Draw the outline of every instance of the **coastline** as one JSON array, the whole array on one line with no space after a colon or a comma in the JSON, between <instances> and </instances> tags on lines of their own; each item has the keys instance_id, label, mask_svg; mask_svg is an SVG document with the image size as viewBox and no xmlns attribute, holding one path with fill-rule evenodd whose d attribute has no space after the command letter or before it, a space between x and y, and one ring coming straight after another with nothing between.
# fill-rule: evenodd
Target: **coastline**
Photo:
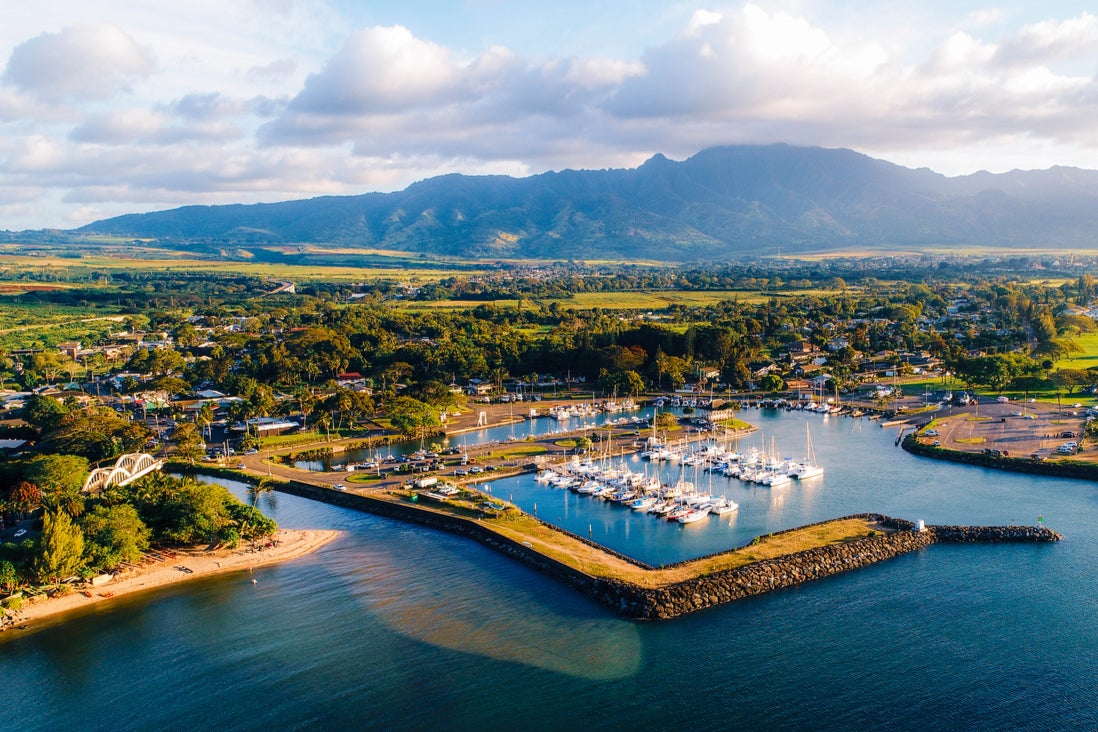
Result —
<instances>
[{"instance_id":1,"label":"coastline","mask_svg":"<svg viewBox=\"0 0 1098 732\"><path fill-rule=\"evenodd\" d=\"M334 530L315 530L281 529L273 536L274 544L253 550L249 548L207 550L198 546L172 550L175 556L166 560L123 571L112 580L97 587L77 588L62 597L28 599L20 610L10 614L11 620L0 631L39 623L45 619L94 606L122 597L211 576L236 572L285 562L310 554L337 538L341 532Z\"/></svg>"}]
</instances>

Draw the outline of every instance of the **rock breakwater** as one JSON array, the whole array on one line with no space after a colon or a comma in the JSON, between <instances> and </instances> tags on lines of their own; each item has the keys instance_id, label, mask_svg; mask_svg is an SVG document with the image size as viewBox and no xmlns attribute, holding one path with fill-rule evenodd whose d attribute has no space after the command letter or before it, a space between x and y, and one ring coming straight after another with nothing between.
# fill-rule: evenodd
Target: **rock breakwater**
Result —
<instances>
[{"instance_id":1,"label":"rock breakwater","mask_svg":"<svg viewBox=\"0 0 1098 732\"><path fill-rule=\"evenodd\" d=\"M279 490L309 498L452 532L471 538L568 585L592 599L629 618L641 620L665 620L753 596L861 568L940 543L1058 542L1062 536L1044 527L1015 526L927 526L921 532L913 522L877 514L859 514L838 519L867 519L881 528L866 537L818 547L656 587L643 587L627 581L592 575L542 553L524 543L499 534L487 524L464 517L372 497L333 490L297 481L277 486ZM606 553L626 559L643 571L658 571L600 546ZM548 524L544 525L562 534L591 543Z\"/></svg>"}]
</instances>

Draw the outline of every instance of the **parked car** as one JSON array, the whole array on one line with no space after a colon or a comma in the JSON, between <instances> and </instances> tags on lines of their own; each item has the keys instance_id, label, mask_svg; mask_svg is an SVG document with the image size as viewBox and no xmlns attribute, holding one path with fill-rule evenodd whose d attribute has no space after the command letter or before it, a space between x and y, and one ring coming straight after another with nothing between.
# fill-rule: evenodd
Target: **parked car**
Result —
<instances>
[{"instance_id":1,"label":"parked car","mask_svg":"<svg viewBox=\"0 0 1098 732\"><path fill-rule=\"evenodd\" d=\"M20 538L26 535L27 531L27 530L21 528L15 532L13 536L16 538Z\"/></svg>"},{"instance_id":2,"label":"parked car","mask_svg":"<svg viewBox=\"0 0 1098 732\"><path fill-rule=\"evenodd\" d=\"M345 485L341 483L336 483L333 487L335 490L340 491L345 491L347 490Z\"/></svg>"}]
</instances>

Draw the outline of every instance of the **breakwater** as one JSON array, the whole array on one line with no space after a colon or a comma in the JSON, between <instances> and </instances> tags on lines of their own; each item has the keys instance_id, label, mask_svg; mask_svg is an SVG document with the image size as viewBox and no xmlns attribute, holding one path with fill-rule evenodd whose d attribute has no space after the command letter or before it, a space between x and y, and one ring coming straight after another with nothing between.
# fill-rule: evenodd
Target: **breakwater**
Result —
<instances>
[{"instance_id":1,"label":"breakwater","mask_svg":"<svg viewBox=\"0 0 1098 732\"><path fill-rule=\"evenodd\" d=\"M278 490L321 501L463 535L558 580L628 618L647 620L665 620L749 597L854 570L940 543L1054 542L1063 538L1055 532L1041 527L1015 526L927 526L922 532L911 522L878 514L861 514L845 517L871 520L881 528L865 538L814 548L657 587L643 587L630 582L591 575L500 534L477 520L413 505L293 481L278 486ZM656 569L600 546L600 550L650 572ZM548 528L587 544L594 543L541 521Z\"/></svg>"}]
</instances>

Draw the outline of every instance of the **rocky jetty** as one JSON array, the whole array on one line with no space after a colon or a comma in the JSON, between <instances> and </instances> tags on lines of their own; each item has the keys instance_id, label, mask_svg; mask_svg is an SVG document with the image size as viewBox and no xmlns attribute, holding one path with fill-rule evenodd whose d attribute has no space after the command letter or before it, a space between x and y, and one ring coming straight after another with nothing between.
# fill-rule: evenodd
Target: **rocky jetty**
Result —
<instances>
[{"instance_id":1,"label":"rocky jetty","mask_svg":"<svg viewBox=\"0 0 1098 732\"><path fill-rule=\"evenodd\" d=\"M1020 526L926 526L922 530L913 522L877 514L860 514L843 518L861 518L875 522L882 530L860 539L815 548L654 588L643 587L623 581L590 575L498 533L486 525L457 515L422 509L413 504L394 502L294 481L277 489L330 503L432 527L469 537L568 585L596 601L631 619L663 620L864 567L939 543L1055 542L1063 539L1058 533L1042 527ZM623 556L641 569L653 569ZM620 555L600 546L608 554ZM545 523L563 534L569 533ZM586 539L567 534L590 544Z\"/></svg>"},{"instance_id":2,"label":"rocky jetty","mask_svg":"<svg viewBox=\"0 0 1098 732\"><path fill-rule=\"evenodd\" d=\"M989 543L1012 542L1053 542L1062 540L1062 535L1045 527L1025 526L934 526L929 528L934 534L936 543Z\"/></svg>"}]
</instances>

